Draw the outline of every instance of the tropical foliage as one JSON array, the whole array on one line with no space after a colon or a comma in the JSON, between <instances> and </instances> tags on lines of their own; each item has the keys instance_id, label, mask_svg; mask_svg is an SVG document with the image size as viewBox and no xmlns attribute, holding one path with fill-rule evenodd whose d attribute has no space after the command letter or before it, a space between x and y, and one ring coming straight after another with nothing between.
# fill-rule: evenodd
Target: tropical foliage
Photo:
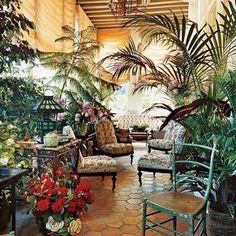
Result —
<instances>
[{"instance_id":1,"label":"tropical foliage","mask_svg":"<svg viewBox=\"0 0 236 236\"><path fill-rule=\"evenodd\" d=\"M61 52L43 53L41 56L42 65L50 68L56 70L56 74L49 83L50 86L54 85L53 89L58 90L61 97L63 93L72 101L82 103L87 101L99 104L112 94L113 91L116 86L112 83L109 83L96 76L93 69L95 64L94 62L95 54L101 45L100 45L96 39L96 31L94 27L89 27L82 31L78 31L68 26L64 26L63 29L66 35L55 40L58 41L70 42L73 46L73 50L69 52Z\"/></svg>"},{"instance_id":2,"label":"tropical foliage","mask_svg":"<svg viewBox=\"0 0 236 236\"><path fill-rule=\"evenodd\" d=\"M116 79L125 73L128 73L134 69L140 71L139 82L135 91L141 91L153 87L164 86L166 90L175 100L176 104L182 104L189 101L189 96L201 97L201 92L208 86L212 75L222 76L226 72L228 57L234 54L235 48L234 44L236 33L236 13L232 2L229 2L229 7L222 3L226 14L219 14L220 19L223 23L221 24L216 21L215 29L209 25L205 25L199 29L198 24L188 19L184 16L180 19L173 14L173 19L163 15L150 15L146 14L134 16L125 23L124 27L131 27L139 32L143 40L147 47L150 43L156 42L160 43L169 49L168 55L160 65L156 65L139 50L137 49L132 41L128 46L109 56L103 59L101 63L108 60L112 63L110 67Z\"/></svg>"},{"instance_id":3,"label":"tropical foliage","mask_svg":"<svg viewBox=\"0 0 236 236\"><path fill-rule=\"evenodd\" d=\"M184 15L180 20L173 13L173 19L163 15L138 15L134 16L125 23L124 27L131 27L139 32L144 42L148 45L157 42L165 46L169 49L169 53L161 65L156 65L139 51L132 42L125 48L105 58L101 63L107 60L111 60L111 69L114 73L114 78L118 78L125 73L128 73L135 69L139 70L139 82L135 91L143 91L150 88L162 86L165 90L174 100L177 107L174 111L168 105L155 103L152 108L158 107L169 110L171 113L163 124L162 128L172 119L176 120L183 124L187 130L187 139L196 143L201 143L210 146L213 142L217 141L220 154L217 159L216 168L218 187L231 175L235 175L236 163L236 141L235 137L236 123L236 118L235 114L236 104L234 93L236 86L236 71L229 71L229 58L235 55L236 49L236 12L233 1L229 1L227 5L222 4L225 13L218 13L219 22L217 19L214 26L206 25L199 28L197 24L189 20ZM223 211L226 211L227 202L224 201L218 190L222 188L217 188L217 204L223 207ZM236 205L235 202L229 207L231 215L235 214Z\"/></svg>"},{"instance_id":4,"label":"tropical foliage","mask_svg":"<svg viewBox=\"0 0 236 236\"><path fill-rule=\"evenodd\" d=\"M29 32L29 29L34 29L34 24L25 17L19 10L21 1L19 0L0 0L0 59L0 73L8 71L11 71L12 63L22 61L28 62L29 59L34 58L35 54L34 50L30 47L27 41L22 39L23 33Z\"/></svg>"}]
</instances>

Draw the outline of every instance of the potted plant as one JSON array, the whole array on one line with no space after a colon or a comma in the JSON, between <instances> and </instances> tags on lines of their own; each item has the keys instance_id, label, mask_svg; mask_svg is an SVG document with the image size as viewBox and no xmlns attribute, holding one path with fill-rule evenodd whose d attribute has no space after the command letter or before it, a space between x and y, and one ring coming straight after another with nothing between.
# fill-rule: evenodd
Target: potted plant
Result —
<instances>
[{"instance_id":1,"label":"potted plant","mask_svg":"<svg viewBox=\"0 0 236 236\"><path fill-rule=\"evenodd\" d=\"M34 175L28 182L28 188L25 194L26 200L30 205L33 214L36 218L36 221L39 226L40 231L46 235L61 236L78 235L81 229L81 221L80 221L88 207L87 205L93 203L94 199L91 190L91 184L87 181L78 182L78 175L73 173L67 174L62 169L58 169L55 173L55 175L52 174L52 171L38 175Z\"/></svg>"},{"instance_id":2,"label":"potted plant","mask_svg":"<svg viewBox=\"0 0 236 236\"><path fill-rule=\"evenodd\" d=\"M145 132L148 127L148 125L146 124L142 124L138 125L135 125L131 126L133 132Z\"/></svg>"}]
</instances>

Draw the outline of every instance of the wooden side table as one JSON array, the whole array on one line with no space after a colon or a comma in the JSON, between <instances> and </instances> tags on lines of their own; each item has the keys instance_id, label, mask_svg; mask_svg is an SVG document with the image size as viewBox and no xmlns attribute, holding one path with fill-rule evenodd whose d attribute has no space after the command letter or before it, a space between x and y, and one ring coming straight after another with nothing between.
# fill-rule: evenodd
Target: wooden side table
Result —
<instances>
[{"instance_id":1,"label":"wooden side table","mask_svg":"<svg viewBox=\"0 0 236 236\"><path fill-rule=\"evenodd\" d=\"M45 159L47 158L52 159L52 167L54 172L56 171L59 166L60 160L67 155L77 155L78 148L78 144L79 140L78 139L74 139L69 142L55 147L47 147L42 144L37 144L33 146L28 147L24 147L25 150L30 150L34 152L35 156L37 156L37 158Z\"/></svg>"},{"instance_id":2,"label":"wooden side table","mask_svg":"<svg viewBox=\"0 0 236 236\"><path fill-rule=\"evenodd\" d=\"M10 187L11 197L11 204L12 222L12 231L16 231L16 202L15 189L15 185L18 180L29 172L29 169L9 169L7 175L5 172L3 175L0 168L0 189L5 189Z\"/></svg>"},{"instance_id":3,"label":"wooden side table","mask_svg":"<svg viewBox=\"0 0 236 236\"><path fill-rule=\"evenodd\" d=\"M141 132L135 131L131 131L130 134L135 141L136 139L139 140L141 139L146 141L146 145L147 145L148 137L150 136L150 132L146 131Z\"/></svg>"}]
</instances>

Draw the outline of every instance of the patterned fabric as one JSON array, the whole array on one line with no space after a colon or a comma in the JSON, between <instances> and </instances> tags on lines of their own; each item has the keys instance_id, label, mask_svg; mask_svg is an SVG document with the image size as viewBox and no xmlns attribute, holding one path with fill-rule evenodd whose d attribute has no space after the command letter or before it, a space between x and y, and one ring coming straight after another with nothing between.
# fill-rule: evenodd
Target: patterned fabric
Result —
<instances>
[{"instance_id":1,"label":"patterned fabric","mask_svg":"<svg viewBox=\"0 0 236 236\"><path fill-rule=\"evenodd\" d=\"M186 131L184 127L178 123L174 121L168 122L171 124L169 125L168 123L167 128L167 129L165 133L164 139L167 139L171 141L175 140L176 143L182 142L184 135L185 131Z\"/></svg>"},{"instance_id":2,"label":"patterned fabric","mask_svg":"<svg viewBox=\"0 0 236 236\"><path fill-rule=\"evenodd\" d=\"M148 116L138 115L122 115L118 117L118 127L123 129L127 129L135 125L140 125L147 124L149 129L159 129L162 123L162 120L160 119L153 118Z\"/></svg>"},{"instance_id":3,"label":"patterned fabric","mask_svg":"<svg viewBox=\"0 0 236 236\"><path fill-rule=\"evenodd\" d=\"M152 139L148 141L148 146L158 149L170 150L172 146L172 141L165 139Z\"/></svg>"},{"instance_id":4,"label":"patterned fabric","mask_svg":"<svg viewBox=\"0 0 236 236\"><path fill-rule=\"evenodd\" d=\"M171 169L171 166L170 155L168 154L159 153L154 151L153 152L145 155L138 160L138 167L142 168L159 169Z\"/></svg>"},{"instance_id":5,"label":"patterned fabric","mask_svg":"<svg viewBox=\"0 0 236 236\"><path fill-rule=\"evenodd\" d=\"M185 128L181 125L178 123L174 121L170 121L166 127L164 138L165 139L152 139L148 141L148 145L151 149L152 147L155 149L171 149L172 142L175 141L177 144L182 142L184 137L185 132Z\"/></svg>"},{"instance_id":6,"label":"patterned fabric","mask_svg":"<svg viewBox=\"0 0 236 236\"><path fill-rule=\"evenodd\" d=\"M78 166L78 168L77 172L80 173L88 173L107 172L115 172L117 171L116 160L113 159L113 158L103 155L97 155L99 156L94 156L82 157L83 161L82 160Z\"/></svg>"},{"instance_id":7,"label":"patterned fabric","mask_svg":"<svg viewBox=\"0 0 236 236\"><path fill-rule=\"evenodd\" d=\"M99 148L104 145L106 144L117 143L117 139L115 134L115 130L113 125L111 121L107 120L99 120L101 121L97 121L95 125L95 129L97 142Z\"/></svg>"},{"instance_id":8,"label":"patterned fabric","mask_svg":"<svg viewBox=\"0 0 236 236\"><path fill-rule=\"evenodd\" d=\"M101 150L106 153L111 154L129 154L133 152L134 150L133 146L131 144L125 143L118 143L116 144L107 144L100 147L100 151Z\"/></svg>"}]
</instances>

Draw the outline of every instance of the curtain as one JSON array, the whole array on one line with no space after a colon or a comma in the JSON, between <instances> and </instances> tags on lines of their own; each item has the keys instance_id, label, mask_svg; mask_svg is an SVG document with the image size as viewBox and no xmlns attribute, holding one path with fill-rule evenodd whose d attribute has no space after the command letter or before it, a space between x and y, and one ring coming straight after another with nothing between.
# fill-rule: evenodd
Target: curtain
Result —
<instances>
[{"instance_id":1,"label":"curtain","mask_svg":"<svg viewBox=\"0 0 236 236\"><path fill-rule=\"evenodd\" d=\"M104 46L100 49L98 57L99 61L100 60L105 57L112 54L113 53L118 51L118 49L122 48L127 45L128 45L129 41L130 34L130 30L121 30L117 28L118 29L99 29L97 35L98 41ZM105 68L100 68L100 76L101 76L107 81L112 81L112 75L109 71L109 65L110 63L108 61L102 65ZM129 76L124 76L118 79L118 81L113 81L117 84L121 84L129 80Z\"/></svg>"},{"instance_id":2,"label":"curtain","mask_svg":"<svg viewBox=\"0 0 236 236\"><path fill-rule=\"evenodd\" d=\"M35 23L36 29L28 34L23 36L28 40L32 47L36 48L43 51L66 51L72 49L72 45L67 42L55 42L55 40L63 35L63 30L60 28L64 25L69 25L74 28L75 24L75 21L78 21L79 28L81 30L92 24L86 15L81 7L77 5L75 0L22 0L22 7L21 11L24 13L26 17Z\"/></svg>"}]
</instances>

